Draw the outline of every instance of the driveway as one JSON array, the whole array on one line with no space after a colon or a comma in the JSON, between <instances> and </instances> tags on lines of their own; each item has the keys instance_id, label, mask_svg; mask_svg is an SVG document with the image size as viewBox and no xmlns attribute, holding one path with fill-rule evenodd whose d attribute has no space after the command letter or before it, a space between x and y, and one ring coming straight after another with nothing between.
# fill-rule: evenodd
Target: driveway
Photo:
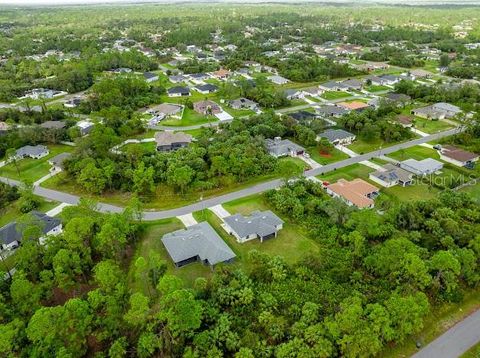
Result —
<instances>
[{"instance_id":1,"label":"driveway","mask_svg":"<svg viewBox=\"0 0 480 358\"><path fill-rule=\"evenodd\" d=\"M459 357L480 341L480 309L457 324L411 357L414 358L433 358L437 357L446 358L455 358Z\"/></svg>"},{"instance_id":2,"label":"driveway","mask_svg":"<svg viewBox=\"0 0 480 358\"><path fill-rule=\"evenodd\" d=\"M221 204L208 208L210 209L213 213L223 221L223 219L231 215Z\"/></svg>"},{"instance_id":3,"label":"driveway","mask_svg":"<svg viewBox=\"0 0 480 358\"><path fill-rule=\"evenodd\" d=\"M184 225L186 227L192 226L198 223L191 213L183 215L177 217Z\"/></svg>"}]
</instances>

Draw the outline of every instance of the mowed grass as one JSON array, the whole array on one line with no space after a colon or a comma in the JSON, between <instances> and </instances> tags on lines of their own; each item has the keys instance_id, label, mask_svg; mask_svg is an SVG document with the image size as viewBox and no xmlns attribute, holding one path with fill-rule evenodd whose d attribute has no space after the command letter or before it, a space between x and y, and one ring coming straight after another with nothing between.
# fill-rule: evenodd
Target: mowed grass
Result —
<instances>
[{"instance_id":1,"label":"mowed grass","mask_svg":"<svg viewBox=\"0 0 480 358\"><path fill-rule=\"evenodd\" d=\"M185 108L182 119L167 119L160 122L159 125L170 126L188 126L197 125L215 122L219 120L213 116L205 116L196 112L189 108Z\"/></svg>"},{"instance_id":2,"label":"mowed grass","mask_svg":"<svg viewBox=\"0 0 480 358\"><path fill-rule=\"evenodd\" d=\"M462 355L461 358L479 358L480 356L480 343L479 343L475 345L469 350Z\"/></svg>"},{"instance_id":3,"label":"mowed grass","mask_svg":"<svg viewBox=\"0 0 480 358\"><path fill-rule=\"evenodd\" d=\"M19 201L17 200L7 206L6 208L0 209L0 227L1 227L9 223L14 221L23 215L19 208ZM39 203L40 201L40 206L36 210L44 213L56 207L60 203L53 201L48 201L38 197Z\"/></svg>"},{"instance_id":4,"label":"mowed grass","mask_svg":"<svg viewBox=\"0 0 480 358\"><path fill-rule=\"evenodd\" d=\"M375 139L377 140L367 142L359 138L357 138L352 144L348 145L348 148L359 154L362 154L389 147L390 146L394 145L400 143L398 142L385 142L384 140L380 139Z\"/></svg>"},{"instance_id":5,"label":"mowed grass","mask_svg":"<svg viewBox=\"0 0 480 358\"><path fill-rule=\"evenodd\" d=\"M351 95L350 93L342 91L326 91L320 96L323 98L329 100L333 100L348 97L352 96Z\"/></svg>"},{"instance_id":6,"label":"mowed grass","mask_svg":"<svg viewBox=\"0 0 480 358\"><path fill-rule=\"evenodd\" d=\"M331 153L320 153L319 149L316 147L310 147L312 148L308 148L308 152L313 160L314 160L320 164L324 165L339 161L344 160L349 158L349 156L341 151L335 148L334 148L329 152Z\"/></svg>"},{"instance_id":7,"label":"mowed grass","mask_svg":"<svg viewBox=\"0 0 480 358\"><path fill-rule=\"evenodd\" d=\"M157 221L141 223L144 225L144 231L140 239L135 248L135 252L131 261L128 273L128 277L129 287L136 292L141 292L149 296L155 287L150 287L150 283L144 280L140 280L135 277L135 262L139 257L143 257L148 261L149 253L153 252L159 254L162 259L167 265L167 273L175 275L181 278L187 287L191 287L197 277L208 277L212 272L210 268L198 262L190 264L180 268L176 268L166 250L161 240L164 234L178 230L183 229L184 225L177 218L171 218Z\"/></svg>"},{"instance_id":8,"label":"mowed grass","mask_svg":"<svg viewBox=\"0 0 480 358\"><path fill-rule=\"evenodd\" d=\"M452 128L454 127L450 124L446 122L439 120L433 120L416 117L414 118L415 124L415 128L423 132L431 134L434 133L441 132Z\"/></svg>"},{"instance_id":9,"label":"mowed grass","mask_svg":"<svg viewBox=\"0 0 480 358\"><path fill-rule=\"evenodd\" d=\"M374 92L386 91L391 90L391 88L387 86L379 85L373 85L366 87L366 89L369 92L376 93Z\"/></svg>"},{"instance_id":10,"label":"mowed grass","mask_svg":"<svg viewBox=\"0 0 480 358\"><path fill-rule=\"evenodd\" d=\"M328 173L317 176L320 180L327 181L333 183L341 179L352 180L358 178L367 179L370 173L376 170L361 164L354 164L349 166L332 171Z\"/></svg>"},{"instance_id":11,"label":"mowed grass","mask_svg":"<svg viewBox=\"0 0 480 358\"><path fill-rule=\"evenodd\" d=\"M470 186L465 187L460 190L462 192L468 193L471 198L480 204L480 183L477 183L477 184Z\"/></svg>"},{"instance_id":12,"label":"mowed grass","mask_svg":"<svg viewBox=\"0 0 480 358\"><path fill-rule=\"evenodd\" d=\"M407 338L403 344L394 346L388 346L377 356L387 358L409 357L419 350L416 347L416 342L419 341L425 346L446 331L475 311L480 308L480 289L478 288L468 292L460 303L446 303L436 306L424 320L424 326L420 333Z\"/></svg>"},{"instance_id":13,"label":"mowed grass","mask_svg":"<svg viewBox=\"0 0 480 358\"><path fill-rule=\"evenodd\" d=\"M397 160L402 161L407 159L411 159L420 160L427 158L432 158L438 160L439 158L438 152L434 149L429 148L422 146L417 145L409 148L404 149L388 154L387 156Z\"/></svg>"},{"instance_id":14,"label":"mowed grass","mask_svg":"<svg viewBox=\"0 0 480 358\"><path fill-rule=\"evenodd\" d=\"M14 163L10 163L0 168L0 176L2 176L21 181L27 180L33 183L49 173L51 166L48 162L49 159L63 152L72 152L74 147L63 145L50 145L48 146L50 154L40 159L32 159L28 158L17 160L15 165Z\"/></svg>"},{"instance_id":15,"label":"mowed grass","mask_svg":"<svg viewBox=\"0 0 480 358\"><path fill-rule=\"evenodd\" d=\"M203 210L193 214L197 221L205 221L209 222L235 253L237 256L235 264L247 270L251 268L251 263L248 257L249 252L253 250L257 250L272 256L281 256L289 263L294 263L306 256L319 254L320 249L317 243L307 237L303 229L299 226L293 223L287 218L282 216L277 212L275 213L285 221L284 228L280 230L277 237L272 239L267 240L262 243L257 239L252 240L242 244L238 243L234 237L230 235L221 227L222 221L219 217L209 210ZM263 195L255 195L223 204L224 208L232 214L239 213L247 215L256 210L271 210L275 212L264 200Z\"/></svg>"}]
</instances>

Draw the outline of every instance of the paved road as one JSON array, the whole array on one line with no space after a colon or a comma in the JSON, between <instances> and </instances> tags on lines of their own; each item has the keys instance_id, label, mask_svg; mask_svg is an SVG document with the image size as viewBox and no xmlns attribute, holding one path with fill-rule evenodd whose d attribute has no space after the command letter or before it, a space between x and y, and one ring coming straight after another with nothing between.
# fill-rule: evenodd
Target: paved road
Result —
<instances>
[{"instance_id":1,"label":"paved road","mask_svg":"<svg viewBox=\"0 0 480 358\"><path fill-rule=\"evenodd\" d=\"M283 180L279 179L258 184L238 191L203 200L183 207L160 211L144 211L144 220L151 221L184 215L210 207L251 195L261 193L279 187L283 184ZM304 172L304 176L309 177L321 175L362 161L394 152L400 150L455 134L463 129L458 128L457 128L398 144L383 149L360 155ZM52 200L73 205L78 204L80 197L67 193L37 186L34 189L34 193L39 196ZM104 203L99 203L97 209L102 212L121 212L124 208ZM22 182L0 177L0 180L16 186L22 185Z\"/></svg>"},{"instance_id":2,"label":"paved road","mask_svg":"<svg viewBox=\"0 0 480 358\"><path fill-rule=\"evenodd\" d=\"M480 309L457 324L442 335L412 356L412 358L434 358L438 357L445 358L455 358L459 357L480 341Z\"/></svg>"}]
</instances>

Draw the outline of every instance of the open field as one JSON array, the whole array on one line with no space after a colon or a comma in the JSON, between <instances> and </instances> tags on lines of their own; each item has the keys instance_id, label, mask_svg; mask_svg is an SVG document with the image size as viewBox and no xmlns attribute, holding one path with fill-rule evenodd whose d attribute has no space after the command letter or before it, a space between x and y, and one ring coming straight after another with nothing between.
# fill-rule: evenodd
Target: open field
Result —
<instances>
[{"instance_id":1,"label":"open field","mask_svg":"<svg viewBox=\"0 0 480 358\"><path fill-rule=\"evenodd\" d=\"M348 97L352 96L351 95L350 93L341 91L327 91L322 94L321 97L328 100L333 100Z\"/></svg>"}]
</instances>

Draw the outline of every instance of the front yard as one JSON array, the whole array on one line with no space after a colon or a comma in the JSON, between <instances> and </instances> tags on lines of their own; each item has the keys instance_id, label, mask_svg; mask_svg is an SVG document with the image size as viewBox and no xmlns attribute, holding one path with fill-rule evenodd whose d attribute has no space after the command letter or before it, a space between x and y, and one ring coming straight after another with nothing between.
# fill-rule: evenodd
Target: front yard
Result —
<instances>
[{"instance_id":1,"label":"front yard","mask_svg":"<svg viewBox=\"0 0 480 358\"><path fill-rule=\"evenodd\" d=\"M351 95L350 93L342 91L327 91L322 94L321 97L328 100L333 100L348 97L352 96Z\"/></svg>"}]
</instances>

